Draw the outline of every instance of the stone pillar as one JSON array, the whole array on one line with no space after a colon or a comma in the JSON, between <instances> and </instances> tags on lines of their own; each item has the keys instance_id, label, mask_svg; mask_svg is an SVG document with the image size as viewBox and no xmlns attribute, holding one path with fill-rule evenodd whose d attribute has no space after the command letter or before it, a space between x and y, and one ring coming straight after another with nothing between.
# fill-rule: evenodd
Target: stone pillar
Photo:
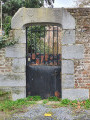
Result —
<instances>
[{"instance_id":1,"label":"stone pillar","mask_svg":"<svg viewBox=\"0 0 90 120\"><path fill-rule=\"evenodd\" d=\"M12 88L12 96L13 100L16 100L17 99L26 97L26 30L19 29L15 30L17 29L13 30L14 34L14 39L18 41L14 46L7 47L6 49L6 53L5 57L12 58L12 73L7 76L6 77L4 82L6 82L7 84L5 85L9 86ZM5 84L3 82L4 86Z\"/></svg>"},{"instance_id":2,"label":"stone pillar","mask_svg":"<svg viewBox=\"0 0 90 120\"><path fill-rule=\"evenodd\" d=\"M89 90L87 89L75 89L74 84L75 86L74 71L75 73L74 68L74 60L79 59L83 59L84 55L84 46L81 44L76 44L75 41L75 30L73 29L65 29L67 30L63 30L62 46L62 99L63 99L67 98L72 100L77 99L88 99L89 97Z\"/></svg>"}]
</instances>

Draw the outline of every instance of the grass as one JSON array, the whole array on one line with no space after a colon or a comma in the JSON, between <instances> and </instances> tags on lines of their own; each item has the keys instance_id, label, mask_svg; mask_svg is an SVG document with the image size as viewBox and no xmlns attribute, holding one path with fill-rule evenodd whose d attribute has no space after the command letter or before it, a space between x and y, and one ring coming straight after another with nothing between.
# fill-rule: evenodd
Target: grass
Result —
<instances>
[{"instance_id":1,"label":"grass","mask_svg":"<svg viewBox=\"0 0 90 120\"><path fill-rule=\"evenodd\" d=\"M82 107L86 109L90 109L90 99L88 99L84 101L78 100L80 101L74 100L73 101L68 99L64 99L60 101L60 103L53 104L52 107L55 107L53 108L58 107L65 107L69 106L74 107L77 109L83 108Z\"/></svg>"},{"instance_id":2,"label":"grass","mask_svg":"<svg viewBox=\"0 0 90 120\"><path fill-rule=\"evenodd\" d=\"M47 98L49 99L47 100L52 101L60 101L60 98L53 96Z\"/></svg>"},{"instance_id":3,"label":"grass","mask_svg":"<svg viewBox=\"0 0 90 120\"><path fill-rule=\"evenodd\" d=\"M0 111L9 111L21 108L24 106L28 106L32 104L36 104L36 100L37 101L41 100L41 97L39 96L30 96L28 97L23 99L19 99L15 101L9 100L7 100L0 102Z\"/></svg>"},{"instance_id":4,"label":"grass","mask_svg":"<svg viewBox=\"0 0 90 120\"><path fill-rule=\"evenodd\" d=\"M9 100L5 100L0 102L0 111L5 111L3 112L10 111L14 111L18 109L26 107L30 105L36 104L37 102L35 101L40 101L41 99L41 97L39 96L28 96L28 97L23 99L19 99L15 101ZM53 102L51 106L54 108L59 107L65 107L69 106L77 108L81 108L82 107L86 109L90 108L90 100L88 99L84 101L80 101L79 99L79 101L75 100L71 101L72 100L66 99L62 100L56 97L49 97L48 99L44 99L43 102L43 104L46 104L50 101L57 101L60 103L53 104Z\"/></svg>"},{"instance_id":5,"label":"grass","mask_svg":"<svg viewBox=\"0 0 90 120\"><path fill-rule=\"evenodd\" d=\"M47 101L49 100L45 99L43 100L43 104L45 104L49 102Z\"/></svg>"}]
</instances>

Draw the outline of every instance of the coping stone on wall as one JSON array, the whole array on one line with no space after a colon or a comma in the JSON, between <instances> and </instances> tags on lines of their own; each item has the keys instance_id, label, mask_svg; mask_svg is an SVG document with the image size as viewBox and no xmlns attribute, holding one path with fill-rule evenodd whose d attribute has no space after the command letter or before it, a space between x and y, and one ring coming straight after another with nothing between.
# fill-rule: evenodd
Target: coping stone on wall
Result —
<instances>
[{"instance_id":1,"label":"coping stone on wall","mask_svg":"<svg viewBox=\"0 0 90 120\"><path fill-rule=\"evenodd\" d=\"M26 55L26 44L16 44L13 46L6 47L6 53L5 57L9 57L16 58L14 57L19 58L20 58L24 57L25 59Z\"/></svg>"},{"instance_id":2,"label":"coping stone on wall","mask_svg":"<svg viewBox=\"0 0 90 120\"><path fill-rule=\"evenodd\" d=\"M84 57L84 46L79 44L75 45L62 46L62 59L83 59Z\"/></svg>"},{"instance_id":3,"label":"coping stone on wall","mask_svg":"<svg viewBox=\"0 0 90 120\"><path fill-rule=\"evenodd\" d=\"M81 100L79 99L84 100L89 99L89 89L82 89L76 88L78 89L62 89L62 99L66 99L75 100L76 99L77 100Z\"/></svg>"},{"instance_id":4,"label":"coping stone on wall","mask_svg":"<svg viewBox=\"0 0 90 120\"><path fill-rule=\"evenodd\" d=\"M71 60L62 60L62 74L74 74L74 62Z\"/></svg>"}]
</instances>

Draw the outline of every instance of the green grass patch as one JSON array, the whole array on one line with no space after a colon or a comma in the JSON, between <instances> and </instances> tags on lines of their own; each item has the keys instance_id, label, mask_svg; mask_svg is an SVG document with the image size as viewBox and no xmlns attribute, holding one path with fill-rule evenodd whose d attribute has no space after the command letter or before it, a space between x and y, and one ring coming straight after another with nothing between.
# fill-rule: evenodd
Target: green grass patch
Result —
<instances>
[{"instance_id":1,"label":"green grass patch","mask_svg":"<svg viewBox=\"0 0 90 120\"><path fill-rule=\"evenodd\" d=\"M84 100L86 101L77 100L73 100L73 101L68 99L64 99L62 100L58 103L53 104L52 107L54 108L61 107L65 107L69 106L73 107L77 109L83 108L88 109L90 109L90 99Z\"/></svg>"},{"instance_id":2,"label":"green grass patch","mask_svg":"<svg viewBox=\"0 0 90 120\"><path fill-rule=\"evenodd\" d=\"M90 99L87 99L85 102L84 108L85 107L86 109L90 108Z\"/></svg>"},{"instance_id":3,"label":"green grass patch","mask_svg":"<svg viewBox=\"0 0 90 120\"><path fill-rule=\"evenodd\" d=\"M34 97L30 96L28 97L23 99L19 99L15 101L9 100L7 100L0 102L0 111L9 111L21 108L24 106L28 106L32 104L36 104L36 100L37 101L41 100L41 97L37 96L32 96Z\"/></svg>"},{"instance_id":4,"label":"green grass patch","mask_svg":"<svg viewBox=\"0 0 90 120\"><path fill-rule=\"evenodd\" d=\"M60 101L60 99L58 97L52 96L47 98L49 99L47 100L52 101Z\"/></svg>"},{"instance_id":5,"label":"green grass patch","mask_svg":"<svg viewBox=\"0 0 90 120\"><path fill-rule=\"evenodd\" d=\"M39 101L43 99L39 96L29 96L25 99L32 101Z\"/></svg>"},{"instance_id":6,"label":"green grass patch","mask_svg":"<svg viewBox=\"0 0 90 120\"><path fill-rule=\"evenodd\" d=\"M45 104L49 102L47 101L49 100L45 99L43 100L43 104Z\"/></svg>"},{"instance_id":7,"label":"green grass patch","mask_svg":"<svg viewBox=\"0 0 90 120\"><path fill-rule=\"evenodd\" d=\"M35 101L40 101L41 99L41 97L39 96L28 96L28 97L23 99L19 99L15 101L9 100L5 100L0 102L0 111L12 111L17 110L21 108L26 107L30 105L36 104L37 102ZM72 100L66 99L62 100L56 97L49 97L48 99L44 99L43 102L43 104L45 104L49 102L50 101L59 101L59 103L54 104L50 105L55 108L56 107L65 107L69 106L77 108L81 108L82 107L86 109L89 109L90 107L90 100L89 99L84 101L78 100L79 101L75 100L71 101Z\"/></svg>"}]
</instances>

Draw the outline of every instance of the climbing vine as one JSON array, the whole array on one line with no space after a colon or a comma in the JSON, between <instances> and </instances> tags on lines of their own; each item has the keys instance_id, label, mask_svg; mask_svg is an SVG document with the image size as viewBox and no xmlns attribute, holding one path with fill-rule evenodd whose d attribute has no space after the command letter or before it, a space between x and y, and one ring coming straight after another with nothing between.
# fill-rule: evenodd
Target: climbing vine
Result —
<instances>
[{"instance_id":1,"label":"climbing vine","mask_svg":"<svg viewBox=\"0 0 90 120\"><path fill-rule=\"evenodd\" d=\"M14 40L14 38L11 40L9 40L7 36L2 36L0 39L0 49L8 46L13 45L18 42L16 41L18 40Z\"/></svg>"}]
</instances>

